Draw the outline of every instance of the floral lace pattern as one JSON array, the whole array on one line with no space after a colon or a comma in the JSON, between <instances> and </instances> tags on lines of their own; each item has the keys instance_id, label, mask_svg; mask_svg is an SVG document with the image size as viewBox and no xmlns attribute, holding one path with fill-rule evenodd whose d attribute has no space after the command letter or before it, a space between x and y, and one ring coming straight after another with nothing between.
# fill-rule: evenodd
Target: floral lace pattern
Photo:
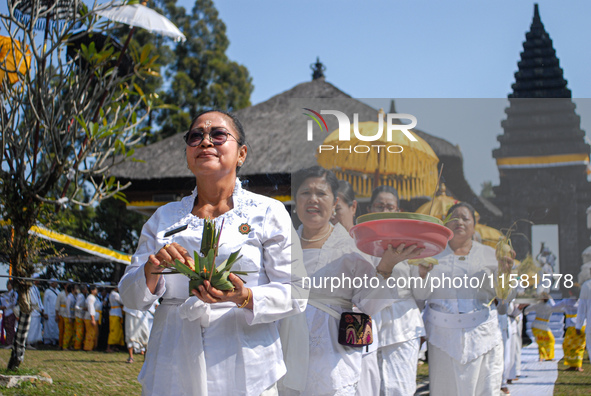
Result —
<instances>
[{"instance_id":1,"label":"floral lace pattern","mask_svg":"<svg viewBox=\"0 0 591 396\"><path fill-rule=\"evenodd\" d=\"M243 189L241 180L236 177L235 185L232 197L233 199L233 208L217 217L216 220L223 220L227 223L232 223L237 219L241 220L247 217L247 211L249 207L254 207L258 206L259 202L255 200L251 193ZM197 187L195 187L191 195L183 198L178 210L178 216L179 220L186 220L184 219L190 216L191 217L182 223L190 224L192 228L197 228L203 226L204 219L195 216L191 213L193 209L195 201L197 197Z\"/></svg>"}]
</instances>

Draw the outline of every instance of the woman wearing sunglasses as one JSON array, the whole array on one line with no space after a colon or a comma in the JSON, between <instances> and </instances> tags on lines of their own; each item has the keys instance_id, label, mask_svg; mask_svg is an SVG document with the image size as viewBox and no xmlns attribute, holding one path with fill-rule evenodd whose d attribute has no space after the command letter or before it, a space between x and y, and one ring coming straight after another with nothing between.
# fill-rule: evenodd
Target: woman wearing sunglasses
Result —
<instances>
[{"instance_id":1,"label":"woman wearing sunglasses","mask_svg":"<svg viewBox=\"0 0 591 396\"><path fill-rule=\"evenodd\" d=\"M133 308L146 309L157 299L163 301L156 312L145 363L138 378L143 386L143 394L166 395L276 395L276 382L286 373L276 321L305 309L305 302L291 297L292 268L301 261L301 248L297 240L292 244L293 229L288 213L281 202L243 190L237 175L247 156L244 131L236 117L227 112L215 110L202 113L195 118L185 136L187 165L196 177L196 187L192 195L159 208L143 228L138 248L119 286L123 303ZM194 251L200 251L203 223L206 218L215 219L218 227L223 223L217 266L238 248L242 257L233 266L232 270L251 271L244 279L248 284L232 273L229 278L235 287L232 291L220 291L206 281L189 296L188 278L181 275L162 275L174 259L191 264Z\"/></svg>"}]
</instances>

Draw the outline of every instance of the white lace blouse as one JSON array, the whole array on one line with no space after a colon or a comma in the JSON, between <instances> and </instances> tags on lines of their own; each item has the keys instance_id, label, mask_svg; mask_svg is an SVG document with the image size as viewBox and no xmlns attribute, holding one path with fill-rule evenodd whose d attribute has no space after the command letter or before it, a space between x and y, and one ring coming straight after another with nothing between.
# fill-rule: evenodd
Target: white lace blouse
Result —
<instances>
[{"instance_id":1,"label":"white lace blouse","mask_svg":"<svg viewBox=\"0 0 591 396\"><path fill-rule=\"evenodd\" d=\"M498 264L496 260L494 249L474 241L468 256L457 256L448 245L443 252L433 257L439 261L429 273L429 277L442 280L440 287L432 288L425 282L422 288L412 289L416 299L425 300L428 308L441 313L456 315L466 314L484 310L491 312L487 320L475 327L455 328L447 328L436 322L425 320L425 326L429 342L443 351L463 365L486 353L502 342L495 306L489 303L496 295L494 288L490 281L491 277L498 272ZM446 278L463 280L454 284L450 282L442 282ZM418 269L412 268L414 275L418 277ZM477 284L474 280L470 284L470 279L482 281Z\"/></svg>"},{"instance_id":2,"label":"white lace blouse","mask_svg":"<svg viewBox=\"0 0 591 396\"><path fill-rule=\"evenodd\" d=\"M217 265L240 247L242 258L234 264L233 270L254 271L243 278L251 290L254 304L253 310L237 308L233 303L211 304L208 316L209 327L199 327L199 321L184 320L178 306L189 297L188 278L183 275L166 275L161 277L154 294L147 289L143 267L149 256L170 242L176 242L191 252L200 250L203 221L191 213L197 194L196 188L190 196L159 208L143 227L138 248L119 285L122 300L125 306L146 311L156 299L163 298L163 302L157 309L148 351L161 351L150 357L152 363L145 365L139 377L140 382L156 375L153 387L167 390L167 394L203 394L190 379L204 368L196 356L201 348L196 343L199 338L197 332L202 332L208 395L259 395L286 373L276 321L305 309L306 301L292 297L292 268L302 264L302 252L288 213L281 202L244 190L237 178L233 196L233 209L216 218L218 226L224 221ZM170 237L164 237L165 233L187 224L187 229Z\"/></svg>"}]
</instances>

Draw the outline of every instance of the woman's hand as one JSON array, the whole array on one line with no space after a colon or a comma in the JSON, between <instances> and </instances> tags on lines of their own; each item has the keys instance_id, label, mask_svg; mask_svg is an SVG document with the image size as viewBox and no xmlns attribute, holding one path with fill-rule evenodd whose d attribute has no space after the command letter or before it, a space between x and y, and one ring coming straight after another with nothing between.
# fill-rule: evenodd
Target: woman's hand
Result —
<instances>
[{"instance_id":1,"label":"woman's hand","mask_svg":"<svg viewBox=\"0 0 591 396\"><path fill-rule=\"evenodd\" d=\"M171 244L167 244L154 254L150 255L148 262L146 265L150 264L153 270L152 272L162 272L166 268L170 268L172 263L176 258L180 261L185 264L190 261L192 264L192 260L187 250L177 243L173 243Z\"/></svg>"},{"instance_id":2,"label":"woman's hand","mask_svg":"<svg viewBox=\"0 0 591 396\"><path fill-rule=\"evenodd\" d=\"M395 265L405 260L415 258L423 252L425 248L420 248L416 245L411 245L407 247L402 242L395 250L390 243L384 253L380 262L376 268L379 273L391 273Z\"/></svg>"},{"instance_id":3,"label":"woman's hand","mask_svg":"<svg viewBox=\"0 0 591 396\"><path fill-rule=\"evenodd\" d=\"M243 282L236 274L230 274L228 278L234 286L234 290L230 291L224 291L217 289L211 285L209 281L206 280L198 289L193 289L192 293L206 303L234 302L239 307L248 299L248 303L242 308L248 308L252 310L254 305L253 304L252 291L244 286Z\"/></svg>"},{"instance_id":4,"label":"woman's hand","mask_svg":"<svg viewBox=\"0 0 591 396\"><path fill-rule=\"evenodd\" d=\"M434 265L431 263L430 262L428 266L421 264L418 265L419 275L422 279L425 279L430 271L433 269Z\"/></svg>"},{"instance_id":5,"label":"woman's hand","mask_svg":"<svg viewBox=\"0 0 591 396\"><path fill-rule=\"evenodd\" d=\"M507 273L511 272L512 269L514 264L514 259L516 255L516 253L512 248L510 252L509 251L510 256L506 256L499 260L499 266L502 273Z\"/></svg>"},{"instance_id":6,"label":"woman's hand","mask_svg":"<svg viewBox=\"0 0 591 396\"><path fill-rule=\"evenodd\" d=\"M171 244L167 244L149 257L144 269L147 286L151 293L154 293L157 285L157 283L163 270L171 267L171 263L176 259L187 265L193 265L193 261L188 251L176 242Z\"/></svg>"}]
</instances>

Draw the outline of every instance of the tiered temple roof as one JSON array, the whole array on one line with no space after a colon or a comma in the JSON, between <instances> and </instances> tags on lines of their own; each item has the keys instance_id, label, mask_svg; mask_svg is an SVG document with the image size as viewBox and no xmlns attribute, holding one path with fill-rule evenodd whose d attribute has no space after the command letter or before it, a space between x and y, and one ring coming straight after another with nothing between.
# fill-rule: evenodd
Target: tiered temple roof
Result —
<instances>
[{"instance_id":1,"label":"tiered temple roof","mask_svg":"<svg viewBox=\"0 0 591 396\"><path fill-rule=\"evenodd\" d=\"M590 147L585 141L585 133L580 127L580 118L575 112L576 105L573 101L549 35L545 30L536 3L531 27L526 37L515 77L516 81L512 86L513 91L509 96L509 106L505 111L508 117L501 123L505 133L497 137L501 147L493 150L500 176L500 183L494 190L496 196L493 201L503 213L502 221L496 224L496 228L507 228L522 218L528 221L517 223L517 235L526 236L512 239L519 260L539 247L531 247L532 225L558 225L560 250L559 256L561 274L576 274L581 263L581 254L589 239L589 231L586 227L586 210L591 203L591 185L587 180Z\"/></svg>"},{"instance_id":2,"label":"tiered temple roof","mask_svg":"<svg viewBox=\"0 0 591 396\"><path fill-rule=\"evenodd\" d=\"M507 119L502 122L504 134L497 137L501 147L493 151L493 157L497 159L500 170L523 164L523 160L507 160L508 157L522 157L579 154L581 158L589 155L589 147L584 141L584 132L580 127L580 118L575 112L575 105L571 99L571 91L566 87L567 83L565 79L549 35L545 30L540 18L539 9L536 3L532 23L523 46L524 50L518 63L518 70L515 74L516 81L512 86L514 91L509 95L510 107L506 109ZM564 162L564 158L556 160Z\"/></svg>"},{"instance_id":3,"label":"tiered temple roof","mask_svg":"<svg viewBox=\"0 0 591 396\"><path fill-rule=\"evenodd\" d=\"M536 3L534 9L534 15L530 30L526 35L526 40L523 44L524 51L521 54L521 59L518 63L518 70L515 74L516 82L512 85L513 91L508 98L571 98L571 92L566 86L568 81L563 78L563 71L560 66L550 36L546 31L540 17L538 6Z\"/></svg>"}]
</instances>

